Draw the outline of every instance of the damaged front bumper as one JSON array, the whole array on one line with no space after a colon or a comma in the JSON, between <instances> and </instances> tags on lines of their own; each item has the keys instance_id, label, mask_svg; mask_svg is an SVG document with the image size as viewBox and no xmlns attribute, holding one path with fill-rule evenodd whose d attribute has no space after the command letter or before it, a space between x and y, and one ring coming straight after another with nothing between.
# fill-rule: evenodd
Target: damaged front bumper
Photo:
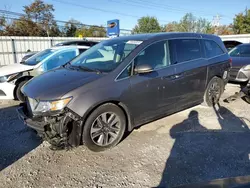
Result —
<instances>
[{"instance_id":1,"label":"damaged front bumper","mask_svg":"<svg viewBox=\"0 0 250 188\"><path fill-rule=\"evenodd\" d=\"M59 149L79 146L81 144L82 122L80 117L72 112L68 109L65 109L61 112L51 114L49 113L34 116L28 107L26 103L22 103L17 110L20 119L28 126L33 129L37 132L39 136L46 140L55 148Z\"/></svg>"}]
</instances>

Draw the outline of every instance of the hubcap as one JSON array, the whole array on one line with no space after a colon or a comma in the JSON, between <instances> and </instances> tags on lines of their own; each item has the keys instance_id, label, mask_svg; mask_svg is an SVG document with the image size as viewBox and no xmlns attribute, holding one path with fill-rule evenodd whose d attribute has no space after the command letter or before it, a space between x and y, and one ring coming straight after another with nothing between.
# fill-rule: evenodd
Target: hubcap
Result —
<instances>
[{"instance_id":1,"label":"hubcap","mask_svg":"<svg viewBox=\"0 0 250 188\"><path fill-rule=\"evenodd\" d=\"M93 123L91 127L90 133L92 141L96 144L100 146L106 146L112 143L117 137L120 131L121 120L120 119L115 113L111 112L105 112L107 113L103 113L96 118Z\"/></svg>"},{"instance_id":2,"label":"hubcap","mask_svg":"<svg viewBox=\"0 0 250 188\"><path fill-rule=\"evenodd\" d=\"M219 100L220 95L221 93L221 89L217 79L214 83L212 83L208 91L209 99L211 103L212 101L212 104L216 104Z\"/></svg>"}]
</instances>

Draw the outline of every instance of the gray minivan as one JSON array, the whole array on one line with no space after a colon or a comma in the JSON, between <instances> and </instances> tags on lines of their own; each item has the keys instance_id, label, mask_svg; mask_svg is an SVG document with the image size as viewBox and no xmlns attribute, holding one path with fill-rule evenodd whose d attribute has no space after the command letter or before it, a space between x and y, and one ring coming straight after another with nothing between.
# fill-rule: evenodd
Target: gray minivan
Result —
<instances>
[{"instance_id":1,"label":"gray minivan","mask_svg":"<svg viewBox=\"0 0 250 188\"><path fill-rule=\"evenodd\" d=\"M228 75L230 68L230 59L224 44L218 36L193 33L158 33L156 34L143 34L120 37L104 41L91 48L64 66L45 73L29 81L22 89L27 101L18 109L19 115L27 125L34 129L55 147L77 146L83 143L90 149L94 151L101 151L117 145L126 131L130 131L135 127L204 102L207 106L212 106L218 102L228 80Z\"/></svg>"}]
</instances>

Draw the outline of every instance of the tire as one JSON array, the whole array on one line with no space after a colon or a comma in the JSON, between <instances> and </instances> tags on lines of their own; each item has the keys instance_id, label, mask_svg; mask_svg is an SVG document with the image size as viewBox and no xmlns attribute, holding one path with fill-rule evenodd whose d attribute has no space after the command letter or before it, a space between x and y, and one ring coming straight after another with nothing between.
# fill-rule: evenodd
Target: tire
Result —
<instances>
[{"instance_id":1,"label":"tire","mask_svg":"<svg viewBox=\"0 0 250 188\"><path fill-rule=\"evenodd\" d=\"M224 90L224 83L222 79L216 76L212 78L208 84L204 94L204 100L203 104L206 106L211 107L220 102L219 101L219 100Z\"/></svg>"},{"instance_id":2,"label":"tire","mask_svg":"<svg viewBox=\"0 0 250 188\"><path fill-rule=\"evenodd\" d=\"M245 96L241 98L243 99L243 100L249 104L250 104L250 97L249 96Z\"/></svg>"},{"instance_id":3,"label":"tire","mask_svg":"<svg viewBox=\"0 0 250 188\"><path fill-rule=\"evenodd\" d=\"M97 108L91 113L87 119L83 128L83 137L82 135L83 142L86 146L89 149L95 152L98 152L106 150L115 146L119 143L123 136L126 128L126 119L123 110L116 105L111 103L107 103L107 104L102 105ZM111 122L110 124L107 122ZM99 135L101 136L96 136Z\"/></svg>"},{"instance_id":4,"label":"tire","mask_svg":"<svg viewBox=\"0 0 250 188\"><path fill-rule=\"evenodd\" d=\"M25 99L24 95L21 91L22 86L29 80L26 80L21 82L17 85L16 92L16 94L15 92L17 100L21 101L22 102L26 101L25 100Z\"/></svg>"}]
</instances>

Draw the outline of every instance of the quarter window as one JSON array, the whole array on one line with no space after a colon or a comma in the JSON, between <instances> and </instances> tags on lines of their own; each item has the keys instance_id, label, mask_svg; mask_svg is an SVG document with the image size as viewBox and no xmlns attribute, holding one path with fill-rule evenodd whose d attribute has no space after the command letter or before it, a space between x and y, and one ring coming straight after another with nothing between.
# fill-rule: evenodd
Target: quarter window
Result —
<instances>
[{"instance_id":1,"label":"quarter window","mask_svg":"<svg viewBox=\"0 0 250 188\"><path fill-rule=\"evenodd\" d=\"M204 40L205 50L206 56L207 58L211 58L216 56L224 54L224 52L217 43L211 40Z\"/></svg>"},{"instance_id":2,"label":"quarter window","mask_svg":"<svg viewBox=\"0 0 250 188\"><path fill-rule=\"evenodd\" d=\"M200 47L200 43L198 39L177 39L173 40L170 40L169 43L170 50L171 55L175 57L174 59L175 59L173 63L175 63L174 64L192 60L198 59L202 57L201 49Z\"/></svg>"}]
</instances>

